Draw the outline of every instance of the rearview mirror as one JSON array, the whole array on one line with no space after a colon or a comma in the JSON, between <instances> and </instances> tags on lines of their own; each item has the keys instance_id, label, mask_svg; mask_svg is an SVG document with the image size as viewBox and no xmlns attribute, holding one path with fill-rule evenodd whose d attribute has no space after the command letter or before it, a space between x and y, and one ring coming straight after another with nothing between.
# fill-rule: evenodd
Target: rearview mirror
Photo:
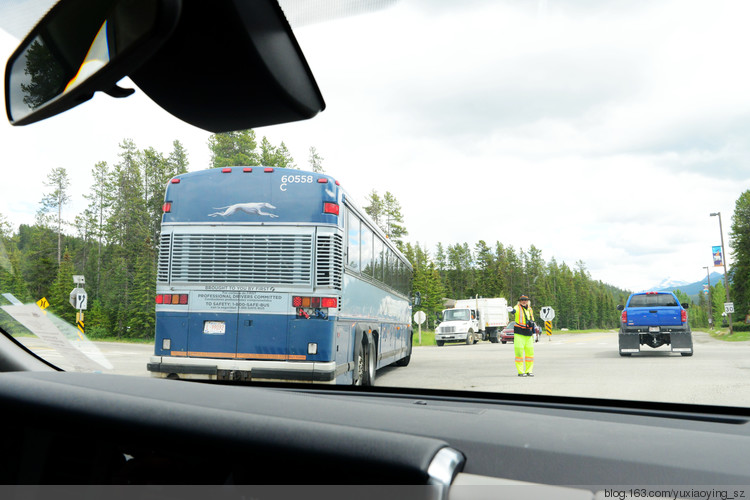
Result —
<instances>
[{"instance_id":1,"label":"rearview mirror","mask_svg":"<svg viewBox=\"0 0 750 500\"><path fill-rule=\"evenodd\" d=\"M61 0L37 25L11 56L6 67L6 112L12 125L25 125L56 115L91 98L95 92L102 91L114 97L126 97L134 91L118 88L116 83L126 75L156 103L181 120L212 132L247 129L311 118L326 107L323 98L287 21L276 0L215 0L209 1L157 0Z\"/></svg>"},{"instance_id":2,"label":"rearview mirror","mask_svg":"<svg viewBox=\"0 0 750 500\"><path fill-rule=\"evenodd\" d=\"M37 25L10 57L6 67L6 111L11 124L24 125L56 115L91 98L96 91L104 91L116 97L128 96L134 91L117 88L116 83L159 48L176 26L180 11L181 0L63 0L54 7Z\"/></svg>"}]
</instances>

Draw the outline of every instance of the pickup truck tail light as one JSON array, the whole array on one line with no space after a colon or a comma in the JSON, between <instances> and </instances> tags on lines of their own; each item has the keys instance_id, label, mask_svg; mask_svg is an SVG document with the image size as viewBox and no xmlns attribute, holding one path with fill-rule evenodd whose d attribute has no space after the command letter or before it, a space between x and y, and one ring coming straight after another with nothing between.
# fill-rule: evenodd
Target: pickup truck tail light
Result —
<instances>
[{"instance_id":1,"label":"pickup truck tail light","mask_svg":"<svg viewBox=\"0 0 750 500\"><path fill-rule=\"evenodd\" d=\"M688 321L687 316L687 311L684 309L682 309L681 312L681 321L682 323L686 323Z\"/></svg>"},{"instance_id":2,"label":"pickup truck tail light","mask_svg":"<svg viewBox=\"0 0 750 500\"><path fill-rule=\"evenodd\" d=\"M627 323L627 311L623 310L621 316L621 322L623 323Z\"/></svg>"}]
</instances>

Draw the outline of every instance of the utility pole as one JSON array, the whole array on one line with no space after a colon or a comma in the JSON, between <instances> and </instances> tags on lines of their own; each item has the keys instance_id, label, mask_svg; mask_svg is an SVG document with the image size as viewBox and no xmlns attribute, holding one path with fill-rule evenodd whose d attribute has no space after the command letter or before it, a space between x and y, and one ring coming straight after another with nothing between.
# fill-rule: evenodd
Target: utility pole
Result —
<instances>
[{"instance_id":1,"label":"utility pole","mask_svg":"<svg viewBox=\"0 0 750 500\"><path fill-rule=\"evenodd\" d=\"M715 213L711 213L710 216L718 216L719 220L720 228L721 243L722 253L722 258L724 270L724 282L726 294L726 299L727 303L731 303L729 289L728 276L727 271L727 267L726 262L727 258L724 246L723 233L720 211ZM732 316L731 311L728 315L729 319L729 335L733 335Z\"/></svg>"},{"instance_id":2,"label":"utility pole","mask_svg":"<svg viewBox=\"0 0 750 500\"><path fill-rule=\"evenodd\" d=\"M711 299L711 292L710 275L708 266L702 266L707 272L708 294L708 320L710 329L713 329L712 302Z\"/></svg>"}]
</instances>

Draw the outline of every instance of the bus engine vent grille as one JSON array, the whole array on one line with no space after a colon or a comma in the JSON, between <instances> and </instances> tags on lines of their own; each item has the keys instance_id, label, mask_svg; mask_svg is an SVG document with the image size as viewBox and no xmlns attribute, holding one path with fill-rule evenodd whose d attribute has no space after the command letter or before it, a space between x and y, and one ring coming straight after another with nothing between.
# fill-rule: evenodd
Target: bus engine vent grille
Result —
<instances>
[{"instance_id":1,"label":"bus engine vent grille","mask_svg":"<svg viewBox=\"0 0 750 500\"><path fill-rule=\"evenodd\" d=\"M338 234L333 234L329 235L317 235L317 248L316 287L330 287L338 290L342 290L343 270L343 245L342 236Z\"/></svg>"},{"instance_id":2,"label":"bus engine vent grille","mask_svg":"<svg viewBox=\"0 0 750 500\"><path fill-rule=\"evenodd\" d=\"M171 240L171 233L166 233L160 235L159 251L157 275L157 282L169 282L169 259Z\"/></svg>"},{"instance_id":3,"label":"bus engine vent grille","mask_svg":"<svg viewBox=\"0 0 750 500\"><path fill-rule=\"evenodd\" d=\"M234 283L312 285L312 235L306 234L174 234L172 248L171 282Z\"/></svg>"}]
</instances>

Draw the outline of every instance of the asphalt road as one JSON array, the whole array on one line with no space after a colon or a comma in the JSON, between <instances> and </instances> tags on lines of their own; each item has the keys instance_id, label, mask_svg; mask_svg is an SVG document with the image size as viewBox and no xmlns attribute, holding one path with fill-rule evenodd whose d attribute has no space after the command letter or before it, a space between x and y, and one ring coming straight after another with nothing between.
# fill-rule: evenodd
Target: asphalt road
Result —
<instances>
[{"instance_id":1,"label":"asphalt road","mask_svg":"<svg viewBox=\"0 0 750 500\"><path fill-rule=\"evenodd\" d=\"M384 386L538 394L567 396L741 406L750 407L750 342L730 343L713 339L705 332L693 332L694 356L686 357L670 353L668 345L654 350L642 345L641 352L630 357L620 357L617 348L617 334L613 332L543 336L535 346L535 378L517 378L512 344L494 344L485 341L474 345L448 344L442 347L415 347L408 367L387 367L378 371L376 385ZM146 364L153 350L153 345L92 342L95 349L112 365L113 371L100 367L100 371L147 377ZM18 339L65 370L71 368L60 355L36 338Z\"/></svg>"},{"instance_id":2,"label":"asphalt road","mask_svg":"<svg viewBox=\"0 0 750 500\"><path fill-rule=\"evenodd\" d=\"M750 342L731 343L716 340L703 332L693 332L694 356L686 357L671 353L668 346L654 349L641 345L641 352L630 357L620 357L617 346L617 335L614 331L582 334L542 335L535 347L534 378L519 378L515 369L513 344L481 342L475 345L449 344L442 347L415 347L410 364L406 368L389 367L379 370L376 385L387 386L541 394L549 395L743 406L750 406Z\"/></svg>"}]
</instances>

